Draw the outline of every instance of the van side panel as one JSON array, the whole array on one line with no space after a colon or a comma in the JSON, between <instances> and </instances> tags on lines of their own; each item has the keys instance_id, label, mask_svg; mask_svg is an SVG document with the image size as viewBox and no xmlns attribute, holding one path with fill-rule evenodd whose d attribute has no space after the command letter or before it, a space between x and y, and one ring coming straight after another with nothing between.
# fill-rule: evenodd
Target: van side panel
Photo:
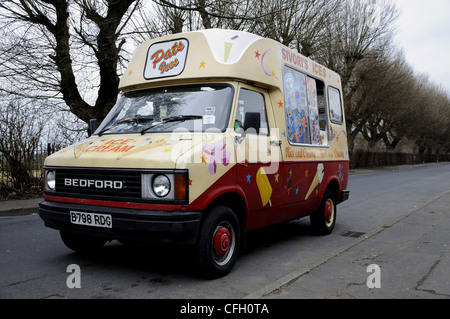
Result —
<instances>
[{"instance_id":1,"label":"van side panel","mask_svg":"<svg viewBox=\"0 0 450 319\"><path fill-rule=\"evenodd\" d=\"M247 218L246 230L249 231L282 222L302 217L311 214L319 207L325 191L332 182L337 183L336 198L340 195L339 192L347 187L348 162L333 161L320 163L316 162L292 162L280 163L278 171L274 174L267 174L264 178L259 171L261 164L237 164L218 180L191 204L187 207L187 211L204 211L217 198L228 193L234 193L242 198L245 203Z\"/></svg>"},{"instance_id":2,"label":"van side panel","mask_svg":"<svg viewBox=\"0 0 450 319\"><path fill-rule=\"evenodd\" d=\"M325 162L321 163L315 162L285 162L280 164L279 169L277 173L268 175L262 179L258 172L260 165L251 165L245 169L246 175L241 173L245 170L238 163L237 174L237 182L243 190L248 200L247 230L252 230L277 223L302 217L313 213L320 205L324 193L331 181L336 181L338 184L338 190L346 189L347 183L346 175L348 172L348 166L340 162ZM324 170L318 171L318 167ZM337 198L340 194L335 194Z\"/></svg>"}]
</instances>

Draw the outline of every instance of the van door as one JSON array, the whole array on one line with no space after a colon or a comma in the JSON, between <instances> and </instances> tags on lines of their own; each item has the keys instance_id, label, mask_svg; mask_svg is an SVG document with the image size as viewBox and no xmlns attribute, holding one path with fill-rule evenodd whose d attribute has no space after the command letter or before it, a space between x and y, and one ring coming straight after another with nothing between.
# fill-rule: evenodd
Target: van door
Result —
<instances>
[{"instance_id":1,"label":"van door","mask_svg":"<svg viewBox=\"0 0 450 319\"><path fill-rule=\"evenodd\" d=\"M281 142L279 136L279 131L275 127L273 112L268 93L264 90L241 84L238 91L238 99L236 109L234 127L237 167L237 183L244 190L248 203L247 230L263 227L277 221L275 211L278 205L273 201L278 178L278 171L281 160Z\"/></svg>"}]
</instances>

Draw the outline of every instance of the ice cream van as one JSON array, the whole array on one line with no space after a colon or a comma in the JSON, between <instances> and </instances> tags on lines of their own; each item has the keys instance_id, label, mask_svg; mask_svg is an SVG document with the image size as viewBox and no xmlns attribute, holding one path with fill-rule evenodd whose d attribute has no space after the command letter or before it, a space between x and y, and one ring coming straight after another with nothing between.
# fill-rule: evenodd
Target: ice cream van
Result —
<instances>
[{"instance_id":1,"label":"ice cream van","mask_svg":"<svg viewBox=\"0 0 450 319\"><path fill-rule=\"evenodd\" d=\"M63 242L71 249L77 251L92 251L112 240L131 243L140 241L185 244L191 246L196 265L201 273L213 277L223 276L233 268L248 232L270 225L309 216L312 228L320 234L329 234L335 226L337 205L350 197L347 190L349 161L341 83L339 75L276 41L245 32L213 29L166 36L140 44L120 82L121 93L116 104L91 136L48 157L45 162L44 200L40 205L40 215L47 227L59 230Z\"/></svg>"}]
</instances>

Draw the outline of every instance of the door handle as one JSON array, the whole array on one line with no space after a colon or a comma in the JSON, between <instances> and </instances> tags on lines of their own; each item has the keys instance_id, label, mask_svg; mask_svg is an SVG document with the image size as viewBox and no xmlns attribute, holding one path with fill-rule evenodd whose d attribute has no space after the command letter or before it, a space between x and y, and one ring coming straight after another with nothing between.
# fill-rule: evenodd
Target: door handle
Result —
<instances>
[{"instance_id":1,"label":"door handle","mask_svg":"<svg viewBox=\"0 0 450 319\"><path fill-rule=\"evenodd\" d=\"M235 136L234 139L235 143L239 144L243 143L241 142L246 138L243 136Z\"/></svg>"},{"instance_id":2,"label":"door handle","mask_svg":"<svg viewBox=\"0 0 450 319\"><path fill-rule=\"evenodd\" d=\"M280 140L276 140L278 141L270 141L270 144L276 146L281 146L282 145L282 141Z\"/></svg>"}]
</instances>

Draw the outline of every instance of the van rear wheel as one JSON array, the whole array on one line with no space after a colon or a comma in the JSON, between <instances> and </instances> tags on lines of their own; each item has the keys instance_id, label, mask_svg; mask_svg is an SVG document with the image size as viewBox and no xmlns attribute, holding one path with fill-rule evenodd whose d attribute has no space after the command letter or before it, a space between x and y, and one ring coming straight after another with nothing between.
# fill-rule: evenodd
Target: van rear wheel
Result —
<instances>
[{"instance_id":1,"label":"van rear wheel","mask_svg":"<svg viewBox=\"0 0 450 319\"><path fill-rule=\"evenodd\" d=\"M233 210L225 206L217 206L207 213L201 227L199 238L197 245L197 264L199 272L202 276L213 278L221 277L229 273L233 267L239 254L240 240L240 231L239 222L237 217Z\"/></svg>"},{"instance_id":2,"label":"van rear wheel","mask_svg":"<svg viewBox=\"0 0 450 319\"><path fill-rule=\"evenodd\" d=\"M317 211L310 215L310 219L311 225L315 233L319 235L327 235L331 233L335 227L337 210L336 207L336 202L334 193L330 190L326 190L323 199L319 208Z\"/></svg>"}]
</instances>

